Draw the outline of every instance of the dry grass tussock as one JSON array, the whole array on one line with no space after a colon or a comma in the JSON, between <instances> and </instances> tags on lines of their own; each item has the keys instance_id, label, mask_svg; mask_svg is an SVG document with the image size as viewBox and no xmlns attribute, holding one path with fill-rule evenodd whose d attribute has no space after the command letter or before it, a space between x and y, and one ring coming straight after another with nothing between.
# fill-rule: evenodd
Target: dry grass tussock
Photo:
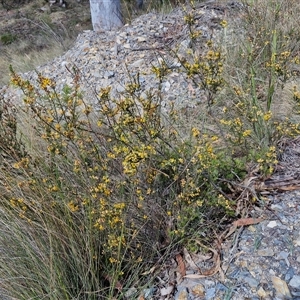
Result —
<instances>
[{"instance_id":1,"label":"dry grass tussock","mask_svg":"<svg viewBox=\"0 0 300 300\"><path fill-rule=\"evenodd\" d=\"M300 63L297 25L300 5L277 0L254 0L245 2L238 26L242 30L234 36L230 32L230 22L222 21L223 30L220 43L208 40L200 54L197 50L202 35L194 26L194 9L190 10L184 19L191 32L192 45L182 62L182 70L206 95L206 104L189 112L177 111L172 102L167 110L161 110L162 94L159 89L145 95L140 89L138 77L131 77L124 93L115 98L111 97L109 85L96 92L97 110L86 102L80 88L80 70L74 72L74 86L58 90L54 81L40 74L36 85L23 79L11 68L11 83L24 92L24 107L14 107L8 102L1 102L0 127L0 193L0 279L1 293L11 299L127 299L136 299L143 294L143 289L154 284L156 275L169 259L173 258L185 248L191 252L212 251L217 258L217 252L213 249L214 241L236 219L246 220L253 205L268 205L255 189L253 181L247 181L248 175L262 181L271 176L278 162L278 142L283 137L299 136L300 126L296 118L286 118L284 110L280 118L275 114L279 101L293 103L295 117L300 112L300 89L295 68ZM164 61L151 70L161 84L169 71ZM19 125L20 116L26 130Z\"/></svg>"},{"instance_id":2,"label":"dry grass tussock","mask_svg":"<svg viewBox=\"0 0 300 300\"><path fill-rule=\"evenodd\" d=\"M48 40L53 45L48 49L43 49L43 51L37 50L32 50L27 53L29 54L24 54L23 50L24 46L27 48L27 43L22 43L18 45L18 51L16 52L15 45L9 45L4 48L1 56L0 65L1 70L9 70L9 67L12 63L17 71L22 73L33 70L37 67L46 64L50 60L62 54L66 51L66 46L62 46L59 42L58 44L55 40ZM7 85L9 82L10 76L8 71L1 73L0 85ZM71 39L66 43L68 48L72 43Z\"/></svg>"}]
</instances>

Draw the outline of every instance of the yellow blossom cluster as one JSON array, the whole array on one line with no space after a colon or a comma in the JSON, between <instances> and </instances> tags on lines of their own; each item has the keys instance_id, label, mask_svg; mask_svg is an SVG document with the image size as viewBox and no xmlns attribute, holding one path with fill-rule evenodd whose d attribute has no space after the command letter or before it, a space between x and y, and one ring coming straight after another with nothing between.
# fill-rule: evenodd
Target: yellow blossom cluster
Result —
<instances>
[{"instance_id":1,"label":"yellow blossom cluster","mask_svg":"<svg viewBox=\"0 0 300 300\"><path fill-rule=\"evenodd\" d=\"M215 97L216 93L221 89L224 84L223 72L224 68L223 63L224 58L219 48L215 47L211 41L207 41L207 49L204 53L200 55L191 53L191 58L183 62L183 65L185 69L185 72L190 79L191 77L194 81L196 80L200 88L206 90L208 97L208 104L211 105L214 101L211 97Z\"/></svg>"},{"instance_id":2,"label":"yellow blossom cluster","mask_svg":"<svg viewBox=\"0 0 300 300\"><path fill-rule=\"evenodd\" d=\"M272 174L274 170L274 166L278 164L278 162L276 148L275 146L270 146L264 155L265 155L264 158L262 157L257 160L260 166L260 170L265 174L267 175Z\"/></svg>"}]
</instances>

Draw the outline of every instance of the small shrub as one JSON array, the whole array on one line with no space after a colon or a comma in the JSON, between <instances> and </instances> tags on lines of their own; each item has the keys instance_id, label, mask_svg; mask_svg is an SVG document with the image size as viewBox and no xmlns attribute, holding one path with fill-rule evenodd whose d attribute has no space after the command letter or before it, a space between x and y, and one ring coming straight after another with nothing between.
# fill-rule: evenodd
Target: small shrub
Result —
<instances>
[{"instance_id":1,"label":"small shrub","mask_svg":"<svg viewBox=\"0 0 300 300\"><path fill-rule=\"evenodd\" d=\"M219 139L194 127L179 131L178 114L171 105L166 117L162 112L159 94L149 92L146 98L141 93L137 78L129 82L125 93L117 99L110 98L110 87L101 88L96 109L84 101L80 90L78 74L74 79L74 88L66 87L59 93L54 81L39 74L38 87L23 79L12 70L12 82L23 90L25 109L23 113L29 118L39 147L31 146L31 152L25 157L19 156L12 166L20 175L13 180L8 172L5 177L11 179L7 183L6 198L2 205L12 212L16 212L22 222L27 222L26 227L43 235L37 242L47 238L49 250L46 254L47 266L50 259L52 267L51 282L45 283L47 293L66 294L68 298L77 297L99 291L88 299L103 297L120 297L137 279L142 286L148 280L134 277L135 269L143 269L149 262L153 263L191 238L196 230L200 230L208 242L212 228L204 224L213 219L227 219L234 215L235 204L218 185L219 180L233 174L227 160L214 148ZM30 291L18 282L24 288L15 291L27 297ZM43 291L39 288L32 292L32 296L41 297ZM31 271L36 277L45 276L39 269ZM60 253L59 257L51 258L52 253ZM49 272L48 267L44 266L43 272ZM154 73L161 74L158 68Z\"/></svg>"},{"instance_id":2,"label":"small shrub","mask_svg":"<svg viewBox=\"0 0 300 300\"><path fill-rule=\"evenodd\" d=\"M5 34L1 35L0 39L2 44L5 45L7 45L13 43L17 38L16 36L10 33Z\"/></svg>"}]
</instances>

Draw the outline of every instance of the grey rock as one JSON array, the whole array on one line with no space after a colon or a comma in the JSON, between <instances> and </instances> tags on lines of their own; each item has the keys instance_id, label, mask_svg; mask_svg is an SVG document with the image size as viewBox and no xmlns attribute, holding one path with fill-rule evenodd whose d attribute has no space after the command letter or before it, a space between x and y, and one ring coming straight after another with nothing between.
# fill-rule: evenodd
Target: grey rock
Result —
<instances>
[{"instance_id":1,"label":"grey rock","mask_svg":"<svg viewBox=\"0 0 300 300\"><path fill-rule=\"evenodd\" d=\"M126 43L122 46L126 49L130 49L131 47L132 46L128 43Z\"/></svg>"},{"instance_id":2,"label":"grey rock","mask_svg":"<svg viewBox=\"0 0 300 300\"><path fill-rule=\"evenodd\" d=\"M300 299L300 291L291 291L291 293L293 297L293 299ZM295 298L296 297L298 298Z\"/></svg>"},{"instance_id":3,"label":"grey rock","mask_svg":"<svg viewBox=\"0 0 300 300\"><path fill-rule=\"evenodd\" d=\"M285 276L285 281L287 282L291 280L291 279L294 275L294 273L295 273L293 268L291 266L286 273Z\"/></svg>"},{"instance_id":4,"label":"grey rock","mask_svg":"<svg viewBox=\"0 0 300 300\"><path fill-rule=\"evenodd\" d=\"M95 71L93 74L94 77L99 78L103 78L103 75L99 72L101 71Z\"/></svg>"},{"instance_id":5,"label":"grey rock","mask_svg":"<svg viewBox=\"0 0 300 300\"><path fill-rule=\"evenodd\" d=\"M117 92L120 93L125 92L125 87L122 85L121 84L117 84L116 87Z\"/></svg>"},{"instance_id":6,"label":"grey rock","mask_svg":"<svg viewBox=\"0 0 300 300\"><path fill-rule=\"evenodd\" d=\"M175 295L175 300L190 300L189 293L188 294L188 289L186 288L180 288Z\"/></svg>"},{"instance_id":7,"label":"grey rock","mask_svg":"<svg viewBox=\"0 0 300 300\"><path fill-rule=\"evenodd\" d=\"M143 291L145 299L147 299L147 300L152 298L156 290L156 288L154 287L150 287L152 288L144 289Z\"/></svg>"},{"instance_id":8,"label":"grey rock","mask_svg":"<svg viewBox=\"0 0 300 300\"><path fill-rule=\"evenodd\" d=\"M115 76L115 73L112 71L105 71L104 73L104 77L105 79L109 79Z\"/></svg>"},{"instance_id":9,"label":"grey rock","mask_svg":"<svg viewBox=\"0 0 300 300\"><path fill-rule=\"evenodd\" d=\"M272 204L271 207L272 210L281 211L283 210L282 206L278 204Z\"/></svg>"},{"instance_id":10,"label":"grey rock","mask_svg":"<svg viewBox=\"0 0 300 300\"><path fill-rule=\"evenodd\" d=\"M140 59L136 60L134 63L133 61L132 67L141 67L144 63L144 59Z\"/></svg>"},{"instance_id":11,"label":"grey rock","mask_svg":"<svg viewBox=\"0 0 300 300\"><path fill-rule=\"evenodd\" d=\"M147 37L141 36L139 37L137 37L137 41L140 42L146 42L147 41Z\"/></svg>"},{"instance_id":12,"label":"grey rock","mask_svg":"<svg viewBox=\"0 0 300 300\"><path fill-rule=\"evenodd\" d=\"M144 84L146 81L144 77L140 76L139 78L139 82L140 84Z\"/></svg>"},{"instance_id":13,"label":"grey rock","mask_svg":"<svg viewBox=\"0 0 300 300\"><path fill-rule=\"evenodd\" d=\"M255 288L257 287L259 283L256 279L251 276L246 276L248 277L244 277L243 280L244 282L248 283L251 288Z\"/></svg>"},{"instance_id":14,"label":"grey rock","mask_svg":"<svg viewBox=\"0 0 300 300\"><path fill-rule=\"evenodd\" d=\"M124 295L125 295L126 299L127 298L133 297L133 296L137 291L137 289L133 287L130 288L126 291Z\"/></svg>"},{"instance_id":15,"label":"grey rock","mask_svg":"<svg viewBox=\"0 0 300 300\"><path fill-rule=\"evenodd\" d=\"M300 289L300 276L298 275L294 275L290 281L289 284L291 287L298 289Z\"/></svg>"},{"instance_id":16,"label":"grey rock","mask_svg":"<svg viewBox=\"0 0 300 300\"><path fill-rule=\"evenodd\" d=\"M216 290L225 291L229 290L228 289L228 287L221 283L218 283L216 286Z\"/></svg>"},{"instance_id":17,"label":"grey rock","mask_svg":"<svg viewBox=\"0 0 300 300\"><path fill-rule=\"evenodd\" d=\"M205 298L206 300L210 300L215 298L216 289L214 288L210 288L206 290Z\"/></svg>"},{"instance_id":18,"label":"grey rock","mask_svg":"<svg viewBox=\"0 0 300 300\"><path fill-rule=\"evenodd\" d=\"M293 242L295 246L300 246L300 236L295 239L294 240Z\"/></svg>"},{"instance_id":19,"label":"grey rock","mask_svg":"<svg viewBox=\"0 0 300 300\"><path fill-rule=\"evenodd\" d=\"M274 253L273 249L269 248L265 248L267 249L259 249L257 252L258 255L261 256L273 256L274 254Z\"/></svg>"},{"instance_id":20,"label":"grey rock","mask_svg":"<svg viewBox=\"0 0 300 300\"><path fill-rule=\"evenodd\" d=\"M229 273L227 277L230 278L234 279L239 277L241 271L237 268L236 268L230 273Z\"/></svg>"}]
</instances>

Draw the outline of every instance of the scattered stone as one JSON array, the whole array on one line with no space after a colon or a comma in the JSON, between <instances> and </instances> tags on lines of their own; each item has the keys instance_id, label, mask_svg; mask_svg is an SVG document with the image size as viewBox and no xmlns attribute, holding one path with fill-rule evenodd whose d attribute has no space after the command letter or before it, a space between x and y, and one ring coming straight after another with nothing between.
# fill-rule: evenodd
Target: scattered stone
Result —
<instances>
[{"instance_id":1,"label":"scattered stone","mask_svg":"<svg viewBox=\"0 0 300 300\"><path fill-rule=\"evenodd\" d=\"M291 293L294 298L292 299L295 300L300 300L300 292L292 291ZM296 297L298 298L295 298Z\"/></svg>"},{"instance_id":2,"label":"scattered stone","mask_svg":"<svg viewBox=\"0 0 300 300\"><path fill-rule=\"evenodd\" d=\"M140 60L135 60L137 61L133 62L132 67L141 67L144 63L144 59L138 59Z\"/></svg>"},{"instance_id":3,"label":"scattered stone","mask_svg":"<svg viewBox=\"0 0 300 300\"><path fill-rule=\"evenodd\" d=\"M171 285L165 288L160 289L160 292L161 296L166 296L171 294L174 289L174 285Z\"/></svg>"},{"instance_id":4,"label":"scattered stone","mask_svg":"<svg viewBox=\"0 0 300 300\"><path fill-rule=\"evenodd\" d=\"M289 282L294 275L295 271L294 273L294 268L290 267L286 273L285 276L284 280L287 282Z\"/></svg>"},{"instance_id":5,"label":"scattered stone","mask_svg":"<svg viewBox=\"0 0 300 300\"><path fill-rule=\"evenodd\" d=\"M107 71L104 73L104 77L105 79L109 79L115 76L115 72L111 71Z\"/></svg>"},{"instance_id":6,"label":"scattered stone","mask_svg":"<svg viewBox=\"0 0 300 300\"><path fill-rule=\"evenodd\" d=\"M262 298L263 298L263 299L267 297L268 295L265 290L261 287L260 287L257 292L257 295Z\"/></svg>"},{"instance_id":7,"label":"scattered stone","mask_svg":"<svg viewBox=\"0 0 300 300\"><path fill-rule=\"evenodd\" d=\"M122 46L126 49L130 49L131 47L132 46L128 43L127 43Z\"/></svg>"},{"instance_id":8,"label":"scattered stone","mask_svg":"<svg viewBox=\"0 0 300 300\"><path fill-rule=\"evenodd\" d=\"M137 37L137 41L140 42L146 42L147 40L147 38L145 37Z\"/></svg>"},{"instance_id":9,"label":"scattered stone","mask_svg":"<svg viewBox=\"0 0 300 300\"><path fill-rule=\"evenodd\" d=\"M178 291L175 295L175 300L189 300L189 296L188 291L186 288L185 288L178 290Z\"/></svg>"},{"instance_id":10,"label":"scattered stone","mask_svg":"<svg viewBox=\"0 0 300 300\"><path fill-rule=\"evenodd\" d=\"M249 225L251 226L248 226L248 230L252 232L255 232L256 230L256 229L253 225Z\"/></svg>"},{"instance_id":11,"label":"scattered stone","mask_svg":"<svg viewBox=\"0 0 300 300\"><path fill-rule=\"evenodd\" d=\"M191 292L193 296L202 297L205 295L205 289L203 285L202 284L198 284L196 285L191 288Z\"/></svg>"},{"instance_id":12,"label":"scattered stone","mask_svg":"<svg viewBox=\"0 0 300 300\"><path fill-rule=\"evenodd\" d=\"M128 289L129 290L125 292L125 297L127 298L131 298L137 291L137 289L133 287L132 287Z\"/></svg>"},{"instance_id":13,"label":"scattered stone","mask_svg":"<svg viewBox=\"0 0 300 300\"><path fill-rule=\"evenodd\" d=\"M245 281L251 288L255 288L257 287L259 283L256 279L251 276L246 276L248 277L244 277L243 281L244 279L244 283Z\"/></svg>"},{"instance_id":14,"label":"scattered stone","mask_svg":"<svg viewBox=\"0 0 300 300\"><path fill-rule=\"evenodd\" d=\"M276 227L277 226L277 222L275 221L270 221L267 226L267 227L272 228Z\"/></svg>"},{"instance_id":15,"label":"scattered stone","mask_svg":"<svg viewBox=\"0 0 300 300\"><path fill-rule=\"evenodd\" d=\"M271 207L271 209L277 211L281 211L282 210L282 206L278 204L272 204Z\"/></svg>"},{"instance_id":16,"label":"scattered stone","mask_svg":"<svg viewBox=\"0 0 300 300\"><path fill-rule=\"evenodd\" d=\"M263 256L272 256L274 255L274 251L270 248L265 248L267 249L259 249L257 252L258 255Z\"/></svg>"},{"instance_id":17,"label":"scattered stone","mask_svg":"<svg viewBox=\"0 0 300 300\"><path fill-rule=\"evenodd\" d=\"M216 289L214 288L208 288L206 291L206 298L207 300L214 299L215 299L215 297Z\"/></svg>"},{"instance_id":18,"label":"scattered stone","mask_svg":"<svg viewBox=\"0 0 300 300\"><path fill-rule=\"evenodd\" d=\"M295 246L300 246L300 237L298 237L298 238L293 241L295 242L293 242Z\"/></svg>"},{"instance_id":19,"label":"scattered stone","mask_svg":"<svg viewBox=\"0 0 300 300\"><path fill-rule=\"evenodd\" d=\"M280 260L281 259L285 260L285 263L286 261L287 266L290 266L290 264L288 260L289 253L285 251L281 251L277 256L276 259Z\"/></svg>"},{"instance_id":20,"label":"scattered stone","mask_svg":"<svg viewBox=\"0 0 300 300\"><path fill-rule=\"evenodd\" d=\"M300 289L300 276L298 275L294 275L290 281L289 284L291 287L298 289Z\"/></svg>"},{"instance_id":21,"label":"scattered stone","mask_svg":"<svg viewBox=\"0 0 300 300\"><path fill-rule=\"evenodd\" d=\"M286 282L279 278L280 277L273 276L272 279L273 284L276 291L276 296L280 298L280 297L284 299L292 299L292 297L290 293L289 289Z\"/></svg>"},{"instance_id":22,"label":"scattered stone","mask_svg":"<svg viewBox=\"0 0 300 300\"><path fill-rule=\"evenodd\" d=\"M150 287L152 288L144 289L143 294L144 292L144 298L148 300L149 298L149 300L152 299L153 296L156 290L156 288L154 287Z\"/></svg>"}]
</instances>

